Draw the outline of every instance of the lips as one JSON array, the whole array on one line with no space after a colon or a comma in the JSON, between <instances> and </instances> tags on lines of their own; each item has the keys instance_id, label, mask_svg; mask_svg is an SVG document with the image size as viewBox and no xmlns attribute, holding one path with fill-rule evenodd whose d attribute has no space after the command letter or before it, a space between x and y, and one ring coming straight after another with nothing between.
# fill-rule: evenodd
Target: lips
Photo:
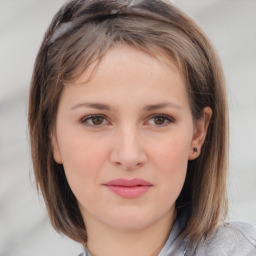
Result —
<instances>
[{"instance_id":1,"label":"lips","mask_svg":"<svg viewBox=\"0 0 256 256\"><path fill-rule=\"evenodd\" d=\"M131 180L124 179L120 179L112 180L104 184L103 185L109 189L112 192L121 197L126 198L135 198L140 196L148 191L153 185L149 182L145 180L136 178Z\"/></svg>"}]
</instances>

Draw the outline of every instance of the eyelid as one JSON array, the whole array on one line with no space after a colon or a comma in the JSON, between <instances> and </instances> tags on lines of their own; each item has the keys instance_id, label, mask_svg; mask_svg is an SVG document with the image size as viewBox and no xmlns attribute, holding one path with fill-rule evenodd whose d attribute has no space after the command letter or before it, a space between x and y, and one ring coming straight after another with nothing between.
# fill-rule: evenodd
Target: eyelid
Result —
<instances>
[{"instance_id":1,"label":"eyelid","mask_svg":"<svg viewBox=\"0 0 256 256\"><path fill-rule=\"evenodd\" d=\"M167 123L165 122L164 124L160 125L154 125L157 127L162 127L166 126L171 123L174 123L175 121L176 120L172 117L168 115L159 113L155 113L155 114L150 115L147 120L147 122L152 119L157 117L166 118L164 119L168 122Z\"/></svg>"},{"instance_id":2,"label":"eyelid","mask_svg":"<svg viewBox=\"0 0 256 256\"><path fill-rule=\"evenodd\" d=\"M80 119L80 123L81 123L87 126L92 127L99 128L103 126L107 125L110 123L107 118L104 114L93 114L85 116ZM151 119L159 117L164 118L165 120L164 124L160 125L155 124L154 126L159 127L169 126L167 125L175 122L174 118L168 115L159 113L154 113L156 114L153 114L148 117L146 122L149 122ZM89 124L87 121L93 118L95 118L98 117L103 118L106 123L107 121L107 124L105 123L98 125Z\"/></svg>"},{"instance_id":3,"label":"eyelid","mask_svg":"<svg viewBox=\"0 0 256 256\"><path fill-rule=\"evenodd\" d=\"M89 120L93 118L98 117L102 118L109 123L109 122L106 117L105 115L101 114L93 114L85 116L80 119L80 123L81 123L87 126L92 127L99 128L107 124L96 125L92 125L86 122Z\"/></svg>"}]
</instances>

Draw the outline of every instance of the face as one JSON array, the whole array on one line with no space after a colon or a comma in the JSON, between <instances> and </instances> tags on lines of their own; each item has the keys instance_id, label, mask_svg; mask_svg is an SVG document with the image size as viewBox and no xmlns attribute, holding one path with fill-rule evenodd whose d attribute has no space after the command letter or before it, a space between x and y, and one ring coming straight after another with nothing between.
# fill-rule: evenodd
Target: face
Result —
<instances>
[{"instance_id":1,"label":"face","mask_svg":"<svg viewBox=\"0 0 256 256\"><path fill-rule=\"evenodd\" d=\"M56 129L53 138L53 149L55 161L63 165L69 185L77 199L85 224L93 223L118 229L129 229L136 230L145 228L165 218L174 218L175 202L181 191L185 179L188 161L197 157L204 139L207 127L207 117L195 122L192 118L183 77L173 62L167 59L158 60L144 52L128 46L117 46L107 52L95 73L90 77L91 72L87 69L77 81L65 86L61 98L57 114ZM197 152L192 151L194 147L198 148Z\"/></svg>"}]
</instances>

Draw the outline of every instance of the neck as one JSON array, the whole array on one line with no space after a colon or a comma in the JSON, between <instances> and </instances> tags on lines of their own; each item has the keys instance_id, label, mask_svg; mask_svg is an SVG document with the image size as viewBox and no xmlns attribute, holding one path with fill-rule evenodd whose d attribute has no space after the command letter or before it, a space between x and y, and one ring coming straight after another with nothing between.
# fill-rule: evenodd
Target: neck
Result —
<instances>
[{"instance_id":1,"label":"neck","mask_svg":"<svg viewBox=\"0 0 256 256\"><path fill-rule=\"evenodd\" d=\"M136 256L157 256L166 242L169 236L170 230L171 230L176 216L176 212L172 212L164 217L154 224L139 230L128 230L116 229L102 225L103 224L88 222L91 224L87 225L86 224L88 236L87 246L90 252L94 256L118 256L116 255L129 256L131 255Z\"/></svg>"}]
</instances>

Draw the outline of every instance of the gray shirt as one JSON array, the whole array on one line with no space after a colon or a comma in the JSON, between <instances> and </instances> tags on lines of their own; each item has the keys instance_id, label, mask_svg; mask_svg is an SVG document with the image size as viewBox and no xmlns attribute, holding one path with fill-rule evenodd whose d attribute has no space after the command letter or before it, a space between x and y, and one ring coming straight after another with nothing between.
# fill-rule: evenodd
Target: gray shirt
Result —
<instances>
[{"instance_id":1,"label":"gray shirt","mask_svg":"<svg viewBox=\"0 0 256 256\"><path fill-rule=\"evenodd\" d=\"M256 225L249 224L240 222L226 223L218 227L215 231L211 236L206 238L202 238L197 245L192 248L188 246L187 239L181 239L179 235L183 229L186 222L186 218L180 217L176 221L172 229L168 239L158 256L256 256ZM85 246L84 252L78 256L92 256Z\"/></svg>"}]
</instances>

